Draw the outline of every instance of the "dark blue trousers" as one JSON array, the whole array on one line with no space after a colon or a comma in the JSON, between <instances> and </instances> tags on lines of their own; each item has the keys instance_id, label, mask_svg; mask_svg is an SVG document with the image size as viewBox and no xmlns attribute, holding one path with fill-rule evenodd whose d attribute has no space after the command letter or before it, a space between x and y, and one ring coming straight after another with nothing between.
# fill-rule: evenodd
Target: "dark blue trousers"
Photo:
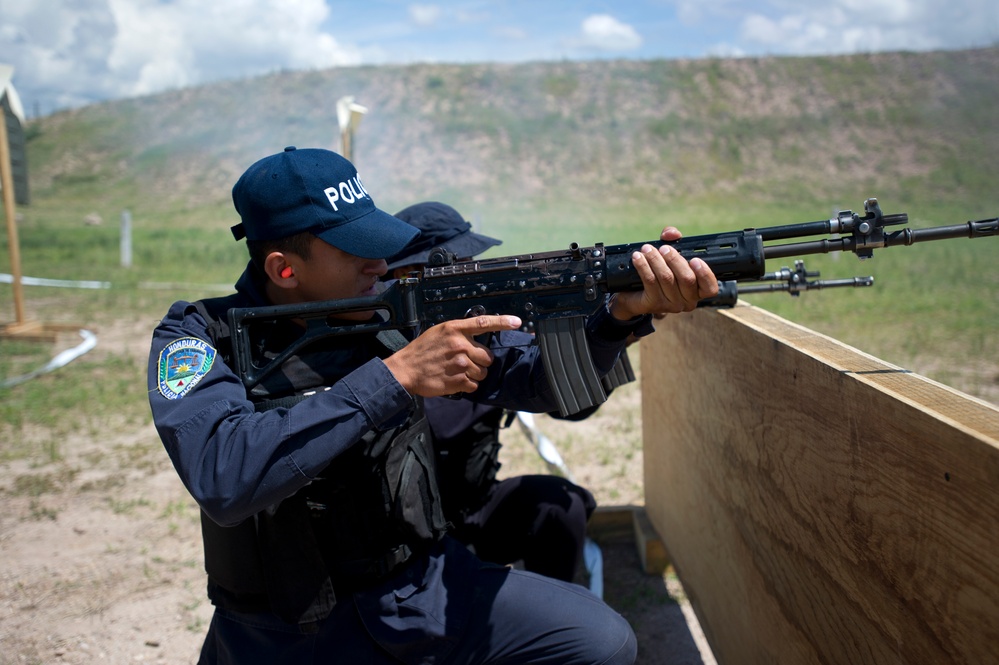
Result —
<instances>
[{"instance_id":1,"label":"dark blue trousers","mask_svg":"<svg viewBox=\"0 0 999 665\"><path fill-rule=\"evenodd\" d=\"M205 664L304 663L476 665L530 663L569 665L629 665L635 661L637 646L632 630L623 617L585 589L577 585L481 561L455 540L446 537L430 555L416 560L377 587L340 597L330 617L317 624L301 626L287 624L269 614L241 614L217 608L204 644L200 662Z\"/></svg>"},{"instance_id":2,"label":"dark blue trousers","mask_svg":"<svg viewBox=\"0 0 999 665\"><path fill-rule=\"evenodd\" d=\"M524 475L496 481L485 496L481 507L461 519L453 533L457 539L472 546L476 554L484 560L504 564L522 560L527 570L566 581L572 581L582 560L588 520L597 504L589 491L563 478L552 475Z\"/></svg>"}]
</instances>

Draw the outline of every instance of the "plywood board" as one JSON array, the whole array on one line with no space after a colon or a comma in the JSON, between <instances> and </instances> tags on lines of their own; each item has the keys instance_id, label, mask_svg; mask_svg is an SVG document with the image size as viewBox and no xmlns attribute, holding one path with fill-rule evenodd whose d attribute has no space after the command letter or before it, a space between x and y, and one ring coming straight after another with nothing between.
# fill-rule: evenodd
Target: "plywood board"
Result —
<instances>
[{"instance_id":1,"label":"plywood board","mask_svg":"<svg viewBox=\"0 0 999 665\"><path fill-rule=\"evenodd\" d=\"M999 409L750 306L667 318L641 346L646 510L696 610L719 663L906 663L999 663Z\"/></svg>"}]
</instances>

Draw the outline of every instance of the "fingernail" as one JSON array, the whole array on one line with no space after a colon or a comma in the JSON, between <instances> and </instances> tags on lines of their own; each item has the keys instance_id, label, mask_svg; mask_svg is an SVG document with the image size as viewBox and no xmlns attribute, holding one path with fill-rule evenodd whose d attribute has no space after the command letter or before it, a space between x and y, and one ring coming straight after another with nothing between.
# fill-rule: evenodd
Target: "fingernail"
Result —
<instances>
[{"instance_id":1,"label":"fingernail","mask_svg":"<svg viewBox=\"0 0 999 665\"><path fill-rule=\"evenodd\" d=\"M698 258L693 258L690 262L691 267L696 270L699 270L706 267L706 265L702 259Z\"/></svg>"},{"instance_id":2,"label":"fingernail","mask_svg":"<svg viewBox=\"0 0 999 665\"><path fill-rule=\"evenodd\" d=\"M663 244L660 248L660 252L664 258L665 257L667 256L673 251L672 248L668 245Z\"/></svg>"}]
</instances>

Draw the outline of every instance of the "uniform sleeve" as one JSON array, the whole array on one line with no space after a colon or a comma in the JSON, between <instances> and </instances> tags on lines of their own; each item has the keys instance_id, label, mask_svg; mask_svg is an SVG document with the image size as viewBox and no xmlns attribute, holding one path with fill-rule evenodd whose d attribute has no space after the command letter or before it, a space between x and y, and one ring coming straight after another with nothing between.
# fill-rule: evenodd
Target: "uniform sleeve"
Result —
<instances>
[{"instance_id":1,"label":"uniform sleeve","mask_svg":"<svg viewBox=\"0 0 999 665\"><path fill-rule=\"evenodd\" d=\"M594 362L601 375L605 375L612 369L620 354L625 350L628 338L632 335L643 337L655 331L651 315L638 316L628 321L619 321L613 317L605 306L600 308L587 322L587 339Z\"/></svg>"},{"instance_id":2,"label":"uniform sleeve","mask_svg":"<svg viewBox=\"0 0 999 665\"><path fill-rule=\"evenodd\" d=\"M333 459L359 441L367 431L399 426L412 414L413 400L380 359L373 359L327 389L291 407L256 413L238 376L214 353L204 320L188 302L177 302L153 333L148 368L149 399L156 429L183 483L207 515L221 525L233 525L291 495L310 482Z\"/></svg>"}]
</instances>

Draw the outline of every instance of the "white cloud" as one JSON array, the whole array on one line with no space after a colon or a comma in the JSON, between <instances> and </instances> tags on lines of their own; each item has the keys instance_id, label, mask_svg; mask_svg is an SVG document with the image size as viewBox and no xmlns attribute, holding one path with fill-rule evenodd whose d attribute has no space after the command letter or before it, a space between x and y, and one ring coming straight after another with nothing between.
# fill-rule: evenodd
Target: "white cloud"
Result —
<instances>
[{"instance_id":1,"label":"white cloud","mask_svg":"<svg viewBox=\"0 0 999 665\"><path fill-rule=\"evenodd\" d=\"M598 14L587 17L582 23L581 27L584 45L602 50L613 51L637 50L642 44L642 38L632 26L626 24L607 14Z\"/></svg>"},{"instance_id":2,"label":"white cloud","mask_svg":"<svg viewBox=\"0 0 999 665\"><path fill-rule=\"evenodd\" d=\"M768 46L779 45L786 45L792 42L799 44L823 40L828 37L828 30L824 27L810 22L802 15L791 15L783 16L775 20L758 14L748 16L743 22L740 33L742 38L751 42Z\"/></svg>"},{"instance_id":3,"label":"white cloud","mask_svg":"<svg viewBox=\"0 0 999 665\"><path fill-rule=\"evenodd\" d=\"M167 4L152 0L110 0L120 31L109 63L113 71L127 71L136 63L140 63L142 75L135 83L137 92L143 93L176 85L187 85L213 78L249 75L284 68L325 67L359 62L359 56L351 50L341 47L336 40L319 28L330 12L324 0L215 0L207 3L200 0L180 0Z\"/></svg>"},{"instance_id":4,"label":"white cloud","mask_svg":"<svg viewBox=\"0 0 999 665\"><path fill-rule=\"evenodd\" d=\"M61 105L77 97L79 91L94 90L94 98L117 94L118 90L108 77L102 75L116 30L112 15L105 3L93 2L84 10L68 7L58 0L4 0L3 12L0 16L0 50L6 62L14 66L14 88L21 88L20 81L31 81L36 88L40 88ZM21 95L30 105L35 96L25 97L23 90Z\"/></svg>"},{"instance_id":5,"label":"white cloud","mask_svg":"<svg viewBox=\"0 0 999 665\"><path fill-rule=\"evenodd\" d=\"M896 23L910 20L921 6L930 5L924 0L838 0L837 4L846 12L852 14L869 16L875 20Z\"/></svg>"},{"instance_id":6,"label":"white cloud","mask_svg":"<svg viewBox=\"0 0 999 665\"><path fill-rule=\"evenodd\" d=\"M747 55L743 49L735 45L727 43L719 43L709 46L706 50L706 55L710 57L721 58L741 58Z\"/></svg>"},{"instance_id":7,"label":"white cloud","mask_svg":"<svg viewBox=\"0 0 999 665\"><path fill-rule=\"evenodd\" d=\"M793 3L783 0L771 0L756 7L759 11L741 17L739 32L740 47L752 53L761 50L772 53L819 54L908 50L916 51L934 49L967 47L970 43L987 44L999 38L999 4L991 0L818 0L808 0Z\"/></svg>"},{"instance_id":8,"label":"white cloud","mask_svg":"<svg viewBox=\"0 0 999 665\"><path fill-rule=\"evenodd\" d=\"M408 7L410 19L417 25L423 27L429 27L435 24L441 15L441 8L436 5L429 5L413 4Z\"/></svg>"},{"instance_id":9,"label":"white cloud","mask_svg":"<svg viewBox=\"0 0 999 665\"><path fill-rule=\"evenodd\" d=\"M362 56L354 49L345 47L320 27L331 12L324 0L176 0L166 3L155 0L90 0L84 3L69 3L58 0L4 0L4 14L0 21L0 52L15 54L15 87L20 77L33 81L35 99L43 96L51 106L71 106L103 98L138 95L221 79L254 75L280 69L307 69L359 63Z\"/></svg>"}]
</instances>

